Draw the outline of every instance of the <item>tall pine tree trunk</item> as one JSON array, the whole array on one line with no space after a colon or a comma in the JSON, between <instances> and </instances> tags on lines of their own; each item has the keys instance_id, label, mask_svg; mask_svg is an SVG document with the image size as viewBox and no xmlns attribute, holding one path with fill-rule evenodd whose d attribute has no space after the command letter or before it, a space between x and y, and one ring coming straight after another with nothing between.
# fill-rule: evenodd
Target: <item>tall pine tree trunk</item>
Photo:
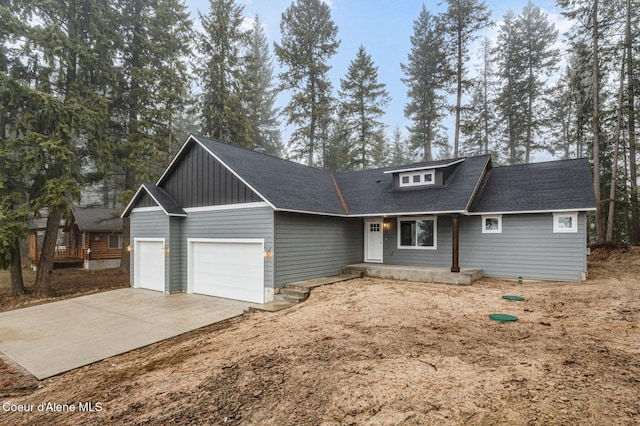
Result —
<instances>
[{"instance_id":1,"label":"tall pine tree trunk","mask_svg":"<svg viewBox=\"0 0 640 426\"><path fill-rule=\"evenodd\" d=\"M131 254L127 248L131 245L130 222L130 217L123 217L123 232L121 256L121 260L119 270L124 273L128 273L130 270L130 258ZM125 172L125 190L134 189L135 185L135 176L133 171L128 168Z\"/></svg>"},{"instance_id":2,"label":"tall pine tree trunk","mask_svg":"<svg viewBox=\"0 0 640 426\"><path fill-rule=\"evenodd\" d=\"M460 122L461 111L462 91L463 56L462 47L462 35L461 31L457 31L457 64L456 75L457 85L455 117L455 125L454 148L453 158L457 158L459 154L459 144Z\"/></svg>"},{"instance_id":3,"label":"tall pine tree trunk","mask_svg":"<svg viewBox=\"0 0 640 426\"><path fill-rule=\"evenodd\" d=\"M44 237L41 254L38 262L38 266L34 288L34 293L37 297L47 292L50 287L50 279L54 264L55 249L56 245L60 219L61 219L61 209L54 206L50 206L48 214L47 225Z\"/></svg>"},{"instance_id":4,"label":"tall pine tree trunk","mask_svg":"<svg viewBox=\"0 0 640 426\"><path fill-rule=\"evenodd\" d=\"M593 88L593 159L594 189L596 201L596 242L601 243L605 241L605 231L603 210L601 201L600 178L600 94L600 88L599 81L600 77L599 58L599 49L598 10L598 0L595 0L592 19L593 27L592 52L593 56L592 72Z\"/></svg>"},{"instance_id":5,"label":"tall pine tree trunk","mask_svg":"<svg viewBox=\"0 0 640 426\"><path fill-rule=\"evenodd\" d=\"M624 61L625 54L623 50L623 58L621 68L618 98L618 107L614 148L612 163L611 178L609 200L609 206L607 222L606 236L605 240L609 243L613 243L613 230L615 211L615 204L617 181L617 172L619 151L620 137L622 126L622 110L624 87L625 59Z\"/></svg>"},{"instance_id":6,"label":"tall pine tree trunk","mask_svg":"<svg viewBox=\"0 0 640 426\"><path fill-rule=\"evenodd\" d=\"M20 247L20 242L17 237L14 242L14 247L12 257L13 257L12 262L9 268L11 280L12 296L18 296L24 294L25 290L24 285L22 270Z\"/></svg>"},{"instance_id":7,"label":"tall pine tree trunk","mask_svg":"<svg viewBox=\"0 0 640 426\"><path fill-rule=\"evenodd\" d=\"M627 0L626 5L626 39L628 91L628 116L629 150L630 183L631 191L630 195L631 209L631 227L630 242L633 244L640 244L640 215L638 197L637 172L635 125L636 118L634 105L635 93L633 45L633 34L631 30L631 1Z\"/></svg>"}]
</instances>

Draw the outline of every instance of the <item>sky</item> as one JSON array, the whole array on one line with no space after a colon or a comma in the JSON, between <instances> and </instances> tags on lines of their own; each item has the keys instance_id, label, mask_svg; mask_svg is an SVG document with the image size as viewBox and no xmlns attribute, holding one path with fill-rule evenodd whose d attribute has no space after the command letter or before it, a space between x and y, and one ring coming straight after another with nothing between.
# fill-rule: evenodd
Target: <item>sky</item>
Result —
<instances>
[{"instance_id":1,"label":"sky","mask_svg":"<svg viewBox=\"0 0 640 426\"><path fill-rule=\"evenodd\" d=\"M406 92L407 88L400 79L404 77L399 64L407 62L407 56L411 48L410 37L413 32L413 22L418 16L423 4L434 14L445 10L444 1L392 0L324 0L331 8L331 16L338 29L338 38L341 42L337 52L330 60L331 69L329 75L336 91L340 86L340 78L344 78L350 63L355 57L360 45L364 47L378 69L379 82L384 83L391 97L391 101L386 108L387 112L383 120L387 126L386 131L389 137L397 125L403 130L411 123L404 116L403 109L407 102ZM237 0L238 5L243 5L248 27L251 19L258 14L261 20L273 54L273 42L280 42L280 21L283 12L292 4L292 0ZM510 9L518 15L529 0L485 0L496 25L482 33L479 38L489 37L494 40L500 23L506 11ZM555 0L532 0L532 2L546 12L561 34L568 30L571 24L563 18L555 4ZM208 13L209 0L185 0L198 29L198 11L204 14ZM288 101L288 94L280 94L276 105L282 108ZM294 129L282 125L284 143ZM449 118L445 123L449 130L450 139L452 144L453 119ZM479 49L474 46L470 49L471 59L474 63ZM277 74L279 70L277 60L274 55L274 66ZM474 65L470 64L469 69L473 71Z\"/></svg>"}]
</instances>

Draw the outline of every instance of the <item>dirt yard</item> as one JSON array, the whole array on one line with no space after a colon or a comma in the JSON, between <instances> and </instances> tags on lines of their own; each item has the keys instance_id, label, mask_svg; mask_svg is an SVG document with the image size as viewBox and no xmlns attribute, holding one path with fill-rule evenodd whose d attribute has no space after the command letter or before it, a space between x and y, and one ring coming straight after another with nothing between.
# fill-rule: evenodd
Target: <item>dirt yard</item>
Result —
<instances>
[{"instance_id":1,"label":"dirt yard","mask_svg":"<svg viewBox=\"0 0 640 426\"><path fill-rule=\"evenodd\" d=\"M570 425L640 425L640 247L615 251L597 250L591 257L591 278L584 284L524 282L485 279L469 287L359 279L314 289L308 301L279 313L256 313L203 329L42 381L31 394L0 397L0 424L180 424L241 424L302 425L367 424ZM514 323L499 323L489 320L488 313L511 313L520 319ZM500 297L505 294L525 296L524 302L509 302ZM34 412L6 412L20 404ZM39 403L62 404L40 406L46 411L38 412Z\"/></svg>"}]
</instances>

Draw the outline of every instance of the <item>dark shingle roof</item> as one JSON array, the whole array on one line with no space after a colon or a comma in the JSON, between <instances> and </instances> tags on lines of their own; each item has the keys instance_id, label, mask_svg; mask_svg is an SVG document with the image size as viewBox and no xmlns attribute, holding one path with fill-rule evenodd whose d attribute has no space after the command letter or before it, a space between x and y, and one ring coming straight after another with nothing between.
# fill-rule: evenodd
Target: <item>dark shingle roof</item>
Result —
<instances>
[{"instance_id":1,"label":"dark shingle roof","mask_svg":"<svg viewBox=\"0 0 640 426\"><path fill-rule=\"evenodd\" d=\"M454 171L446 179L443 186L435 187L415 188L407 190L393 190L393 177L391 173L383 173L386 171L419 167L432 167L453 162L456 160L437 161L406 166L344 173L336 175L336 179L348 206L350 214L389 214L398 213L461 212L467 209L479 181L482 177L485 169L490 161L490 156L469 157L450 168Z\"/></svg>"},{"instance_id":2,"label":"dark shingle roof","mask_svg":"<svg viewBox=\"0 0 640 426\"><path fill-rule=\"evenodd\" d=\"M207 139L200 136L193 136L198 142L217 157L277 209L281 209L341 215L345 214L330 173L304 165Z\"/></svg>"},{"instance_id":3,"label":"dark shingle roof","mask_svg":"<svg viewBox=\"0 0 640 426\"><path fill-rule=\"evenodd\" d=\"M508 166L496 167L488 172L480 191L470 211L480 213L487 212L516 212L566 210L590 210L595 208L596 204L591 174L590 162L586 159L576 159Z\"/></svg>"},{"instance_id":4,"label":"dark shingle roof","mask_svg":"<svg viewBox=\"0 0 640 426\"><path fill-rule=\"evenodd\" d=\"M121 219L118 209L100 208L85 208L74 206L71 209L76 222L80 230L84 232L90 231L97 232L121 232L123 227L122 217Z\"/></svg>"},{"instance_id":5,"label":"dark shingle roof","mask_svg":"<svg viewBox=\"0 0 640 426\"><path fill-rule=\"evenodd\" d=\"M171 196L166 190L154 184L146 183L141 185L138 190L121 215L123 217L128 216L135 205L137 200L141 197L144 191L146 191L168 216L186 216L186 213Z\"/></svg>"}]
</instances>

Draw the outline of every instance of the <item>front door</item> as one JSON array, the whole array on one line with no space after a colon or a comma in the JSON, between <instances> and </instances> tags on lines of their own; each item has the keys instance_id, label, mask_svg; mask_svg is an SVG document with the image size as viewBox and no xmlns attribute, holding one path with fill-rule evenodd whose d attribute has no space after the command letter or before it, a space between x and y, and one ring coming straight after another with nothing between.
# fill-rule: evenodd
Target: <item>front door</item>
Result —
<instances>
[{"instance_id":1,"label":"front door","mask_svg":"<svg viewBox=\"0 0 640 426\"><path fill-rule=\"evenodd\" d=\"M364 261L367 262L383 263L383 219L373 219L371 220L365 220L365 240L364 244L365 246Z\"/></svg>"}]
</instances>

